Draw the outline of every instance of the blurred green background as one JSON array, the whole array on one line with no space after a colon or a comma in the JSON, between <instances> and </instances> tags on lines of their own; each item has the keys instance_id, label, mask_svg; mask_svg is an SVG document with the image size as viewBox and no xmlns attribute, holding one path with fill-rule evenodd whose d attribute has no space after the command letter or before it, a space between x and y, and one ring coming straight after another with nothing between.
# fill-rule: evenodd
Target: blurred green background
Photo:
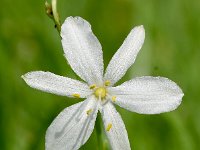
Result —
<instances>
[{"instance_id":1,"label":"blurred green background","mask_svg":"<svg viewBox=\"0 0 200 150\"><path fill-rule=\"evenodd\" d=\"M120 112L127 128L132 149L139 150L199 150L200 146L200 37L200 0L89 0L58 0L58 6L62 22L69 16L81 16L90 22L96 35L102 44L104 55L104 61L106 66L113 55L122 43L126 36L133 27L137 25L143 24L146 31L146 37L144 45L133 66L119 83L137 76L149 75L156 76L165 76L176 82L183 90L185 95L182 103L178 109L172 112L156 115L141 115L127 111L118 107L117 108ZM44 150L45 134L47 128L53 120L64 108L80 101L80 100L63 97L41 92L28 87L20 77L23 74L30 71L37 70L51 71L56 74L77 78L68 65L64 57L60 39L52 21L45 14L43 0L21 0L17 1L9 0L1 0L0 19L0 150ZM93 149L97 147L96 133L94 132L86 144L81 148L82 150Z\"/></svg>"}]
</instances>

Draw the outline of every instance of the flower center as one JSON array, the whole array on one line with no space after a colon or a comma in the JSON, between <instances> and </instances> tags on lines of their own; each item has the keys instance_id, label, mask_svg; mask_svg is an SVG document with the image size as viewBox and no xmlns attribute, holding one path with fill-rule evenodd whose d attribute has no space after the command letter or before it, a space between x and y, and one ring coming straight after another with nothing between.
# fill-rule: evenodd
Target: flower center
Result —
<instances>
[{"instance_id":1,"label":"flower center","mask_svg":"<svg viewBox=\"0 0 200 150\"><path fill-rule=\"evenodd\" d=\"M107 93L106 88L102 87L98 87L100 88L96 88L94 92L94 95L98 98L104 99L105 98Z\"/></svg>"}]
</instances>

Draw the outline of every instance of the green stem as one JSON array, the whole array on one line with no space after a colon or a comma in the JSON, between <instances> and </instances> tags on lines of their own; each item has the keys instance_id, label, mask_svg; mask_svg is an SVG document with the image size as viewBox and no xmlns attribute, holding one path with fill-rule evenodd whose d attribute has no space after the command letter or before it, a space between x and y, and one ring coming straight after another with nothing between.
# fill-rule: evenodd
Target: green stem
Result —
<instances>
[{"instance_id":1,"label":"green stem","mask_svg":"<svg viewBox=\"0 0 200 150\"><path fill-rule=\"evenodd\" d=\"M57 11L57 0L52 0L52 8L53 16L55 24L56 27L59 33L60 33L61 29L61 25L59 15Z\"/></svg>"},{"instance_id":2,"label":"green stem","mask_svg":"<svg viewBox=\"0 0 200 150\"><path fill-rule=\"evenodd\" d=\"M103 140L102 133L103 135L101 123L101 118L98 112L96 123L96 128L97 138L98 142L99 150L103 150Z\"/></svg>"},{"instance_id":3,"label":"green stem","mask_svg":"<svg viewBox=\"0 0 200 150\"><path fill-rule=\"evenodd\" d=\"M95 125L96 129L98 144L98 149L101 150L107 150L109 146L108 145L107 139L105 137L102 125L102 122L100 114L98 113L97 119L96 122L96 127Z\"/></svg>"},{"instance_id":4,"label":"green stem","mask_svg":"<svg viewBox=\"0 0 200 150\"><path fill-rule=\"evenodd\" d=\"M45 4L46 14L54 21L55 25L55 27L59 33L60 34L61 29L61 25L58 11L57 10L57 0L52 0L51 4L49 4L46 0Z\"/></svg>"}]
</instances>

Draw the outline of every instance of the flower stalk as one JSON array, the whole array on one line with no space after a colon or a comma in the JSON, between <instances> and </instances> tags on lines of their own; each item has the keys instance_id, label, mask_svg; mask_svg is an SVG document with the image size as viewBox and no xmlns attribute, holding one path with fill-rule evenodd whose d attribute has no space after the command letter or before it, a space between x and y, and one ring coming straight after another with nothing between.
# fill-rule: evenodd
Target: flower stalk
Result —
<instances>
[{"instance_id":1,"label":"flower stalk","mask_svg":"<svg viewBox=\"0 0 200 150\"><path fill-rule=\"evenodd\" d=\"M102 134L102 130L100 116L98 113L96 124L96 128L97 138L99 150L102 150L103 148L103 143Z\"/></svg>"},{"instance_id":2,"label":"flower stalk","mask_svg":"<svg viewBox=\"0 0 200 150\"><path fill-rule=\"evenodd\" d=\"M57 0L52 0L51 4L49 4L46 0L45 5L46 13L52 20L53 18L54 24L55 22L55 27L59 33L60 35L61 28L61 24L59 14L57 10Z\"/></svg>"},{"instance_id":3,"label":"flower stalk","mask_svg":"<svg viewBox=\"0 0 200 150\"><path fill-rule=\"evenodd\" d=\"M108 148L108 144L105 138L104 137L102 126L102 124L100 114L97 115L97 120L95 126L97 135L98 147L99 150L107 150Z\"/></svg>"}]
</instances>

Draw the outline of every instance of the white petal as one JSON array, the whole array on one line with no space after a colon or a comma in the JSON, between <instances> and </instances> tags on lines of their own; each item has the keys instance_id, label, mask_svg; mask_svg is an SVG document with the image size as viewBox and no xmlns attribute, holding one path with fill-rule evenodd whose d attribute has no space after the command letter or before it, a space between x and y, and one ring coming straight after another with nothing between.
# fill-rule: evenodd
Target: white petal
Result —
<instances>
[{"instance_id":1,"label":"white petal","mask_svg":"<svg viewBox=\"0 0 200 150\"><path fill-rule=\"evenodd\" d=\"M118 80L122 78L128 69L134 62L138 53L142 46L144 41L145 36L145 32L143 26L138 26L134 28L133 28L125 40L122 45L115 54L111 60L106 70L105 76L105 80L110 80L112 85L116 83Z\"/></svg>"},{"instance_id":2,"label":"white petal","mask_svg":"<svg viewBox=\"0 0 200 150\"><path fill-rule=\"evenodd\" d=\"M80 17L68 17L62 26L61 33L63 49L64 49L65 56L67 59L72 68L82 79L86 81L90 84L98 83L102 83L103 69L103 59L102 48L98 40L91 30L91 27L89 23L85 20Z\"/></svg>"},{"instance_id":3,"label":"white petal","mask_svg":"<svg viewBox=\"0 0 200 150\"><path fill-rule=\"evenodd\" d=\"M46 133L46 142L45 144L46 150L76 150L80 148L88 139L93 131L96 118L98 110L98 107L97 102L94 97L89 98L83 102L78 103L67 108L62 111L55 119L49 127ZM90 113L87 113L88 110L91 110Z\"/></svg>"},{"instance_id":4,"label":"white petal","mask_svg":"<svg viewBox=\"0 0 200 150\"><path fill-rule=\"evenodd\" d=\"M160 77L151 77L145 76L147 77L139 77L126 82L119 86L115 87L109 88L110 93L111 93L116 96L116 100L115 103L122 107L131 111L143 114L156 114L171 111L177 108L180 104L182 100L183 95L184 95L182 91L176 83L166 78Z\"/></svg>"},{"instance_id":5,"label":"white petal","mask_svg":"<svg viewBox=\"0 0 200 150\"><path fill-rule=\"evenodd\" d=\"M55 94L65 96L69 96L70 98L73 94L77 94L80 95L81 98L85 98L86 96L90 95L92 91L89 89L88 85L82 82L76 80L61 76L53 74L54 73L39 71L33 71L35 72L30 72L22 76L22 77L29 86L33 88L41 90L47 92Z\"/></svg>"},{"instance_id":6,"label":"white petal","mask_svg":"<svg viewBox=\"0 0 200 150\"><path fill-rule=\"evenodd\" d=\"M130 144L128 139L128 135L124 124L122 119L120 115L116 110L112 103L108 102L100 109L100 111L103 119L105 131L107 135L110 142L111 146L113 150L130 150Z\"/></svg>"}]
</instances>

